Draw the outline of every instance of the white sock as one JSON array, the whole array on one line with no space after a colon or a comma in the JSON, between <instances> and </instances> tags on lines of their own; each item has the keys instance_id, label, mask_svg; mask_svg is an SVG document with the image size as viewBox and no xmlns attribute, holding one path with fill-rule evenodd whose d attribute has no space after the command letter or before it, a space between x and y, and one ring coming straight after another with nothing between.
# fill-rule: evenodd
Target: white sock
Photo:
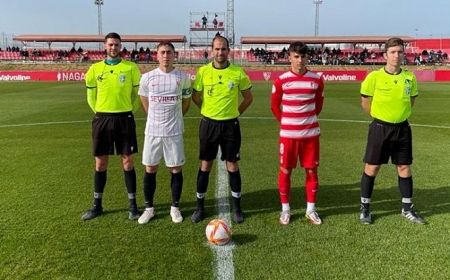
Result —
<instances>
[{"instance_id":1,"label":"white sock","mask_svg":"<svg viewBox=\"0 0 450 280\"><path fill-rule=\"evenodd\" d=\"M289 213L290 209L290 204L288 203L282 203L282 211L285 212L283 211L288 211Z\"/></svg>"},{"instance_id":2,"label":"white sock","mask_svg":"<svg viewBox=\"0 0 450 280\"><path fill-rule=\"evenodd\" d=\"M313 203L307 202L307 206L306 213L309 213L315 210L315 203Z\"/></svg>"}]
</instances>

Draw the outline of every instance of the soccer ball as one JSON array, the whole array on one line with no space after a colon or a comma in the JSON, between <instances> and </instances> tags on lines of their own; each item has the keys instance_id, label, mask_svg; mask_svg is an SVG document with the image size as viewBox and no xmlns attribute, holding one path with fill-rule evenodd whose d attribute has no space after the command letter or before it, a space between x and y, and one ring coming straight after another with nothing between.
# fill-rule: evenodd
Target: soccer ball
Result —
<instances>
[{"instance_id":1,"label":"soccer ball","mask_svg":"<svg viewBox=\"0 0 450 280\"><path fill-rule=\"evenodd\" d=\"M223 245L227 243L228 243L231 238L231 232L230 228L225 221L224 221L220 219L215 219L211 221L210 221L206 227L205 231L208 242L215 245Z\"/></svg>"}]
</instances>

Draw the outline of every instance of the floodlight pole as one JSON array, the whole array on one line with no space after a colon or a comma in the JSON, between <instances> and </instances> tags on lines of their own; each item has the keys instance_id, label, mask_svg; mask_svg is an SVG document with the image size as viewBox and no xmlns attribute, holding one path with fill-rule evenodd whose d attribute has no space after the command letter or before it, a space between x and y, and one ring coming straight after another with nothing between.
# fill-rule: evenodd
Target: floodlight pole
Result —
<instances>
[{"instance_id":1,"label":"floodlight pole","mask_svg":"<svg viewBox=\"0 0 450 280\"><path fill-rule=\"evenodd\" d=\"M417 28L415 28L415 48L414 53L416 51L417 47L418 32L419 29Z\"/></svg>"},{"instance_id":2,"label":"floodlight pole","mask_svg":"<svg viewBox=\"0 0 450 280\"><path fill-rule=\"evenodd\" d=\"M313 0L313 2L316 6L315 15L315 31L314 36L318 36L319 32L319 5L323 3L323 0Z\"/></svg>"},{"instance_id":3,"label":"floodlight pole","mask_svg":"<svg viewBox=\"0 0 450 280\"><path fill-rule=\"evenodd\" d=\"M94 4L98 6L98 34L101 35L102 35L103 31L102 30L102 12L101 8L104 3L104 1L102 0L95 0L94 3ZM100 42L99 44L99 50L103 49L102 48L102 44Z\"/></svg>"},{"instance_id":4,"label":"floodlight pole","mask_svg":"<svg viewBox=\"0 0 450 280\"><path fill-rule=\"evenodd\" d=\"M234 50L235 40L234 21L234 0L227 0L227 5L226 24L226 33L225 37L229 40L230 45L230 49ZM234 52L231 59L234 63Z\"/></svg>"},{"instance_id":5,"label":"floodlight pole","mask_svg":"<svg viewBox=\"0 0 450 280\"><path fill-rule=\"evenodd\" d=\"M95 0L94 3L94 4L98 6L98 34L101 35L102 35L102 12L101 7L104 3L104 1L102 0Z\"/></svg>"}]
</instances>

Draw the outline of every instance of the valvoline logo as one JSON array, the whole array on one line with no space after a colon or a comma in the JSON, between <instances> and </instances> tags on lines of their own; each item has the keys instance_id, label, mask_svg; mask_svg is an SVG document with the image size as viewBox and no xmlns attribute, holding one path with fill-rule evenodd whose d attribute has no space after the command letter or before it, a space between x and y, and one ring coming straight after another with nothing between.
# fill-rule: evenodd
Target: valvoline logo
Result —
<instances>
[{"instance_id":1,"label":"valvoline logo","mask_svg":"<svg viewBox=\"0 0 450 280\"><path fill-rule=\"evenodd\" d=\"M323 72L317 72L318 75L322 76L325 81L357 81L357 77L356 75L342 74L323 74Z\"/></svg>"},{"instance_id":2,"label":"valvoline logo","mask_svg":"<svg viewBox=\"0 0 450 280\"><path fill-rule=\"evenodd\" d=\"M3 74L1 75L0 76L0 81L24 81L31 80L31 76L23 75L19 74L15 75Z\"/></svg>"}]
</instances>

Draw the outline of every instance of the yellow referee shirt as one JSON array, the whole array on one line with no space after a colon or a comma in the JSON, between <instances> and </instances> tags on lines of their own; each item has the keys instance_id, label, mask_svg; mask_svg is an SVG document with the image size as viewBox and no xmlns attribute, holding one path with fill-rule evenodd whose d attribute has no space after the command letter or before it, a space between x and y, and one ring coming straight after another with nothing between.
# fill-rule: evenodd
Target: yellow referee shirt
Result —
<instances>
[{"instance_id":1,"label":"yellow referee shirt","mask_svg":"<svg viewBox=\"0 0 450 280\"><path fill-rule=\"evenodd\" d=\"M361 85L361 95L372 97L371 110L371 116L377 119L390 123L400 123L408 119L411 113L411 97L415 97L418 96L418 90L416 77L412 72L402 69L400 73L395 75L386 72L384 68L369 73Z\"/></svg>"},{"instance_id":2,"label":"yellow referee shirt","mask_svg":"<svg viewBox=\"0 0 450 280\"><path fill-rule=\"evenodd\" d=\"M200 67L196 74L195 80L193 84L193 89L198 92L203 92L201 114L204 116L214 120L227 120L235 118L239 116L239 96L240 92L251 88L252 86L249 78L241 68L231 63L225 69L215 69L212 62L207 65Z\"/></svg>"},{"instance_id":3,"label":"yellow referee shirt","mask_svg":"<svg viewBox=\"0 0 450 280\"><path fill-rule=\"evenodd\" d=\"M118 113L131 111L137 108L133 108L133 102L138 97L136 93L139 85L141 74L136 64L132 62L124 60L122 60L116 64L108 64L104 61L97 62L91 66L85 76L86 81L86 85L88 89L88 103L89 101L89 90L96 90L95 98L92 105L95 112L108 113Z\"/></svg>"}]
</instances>

